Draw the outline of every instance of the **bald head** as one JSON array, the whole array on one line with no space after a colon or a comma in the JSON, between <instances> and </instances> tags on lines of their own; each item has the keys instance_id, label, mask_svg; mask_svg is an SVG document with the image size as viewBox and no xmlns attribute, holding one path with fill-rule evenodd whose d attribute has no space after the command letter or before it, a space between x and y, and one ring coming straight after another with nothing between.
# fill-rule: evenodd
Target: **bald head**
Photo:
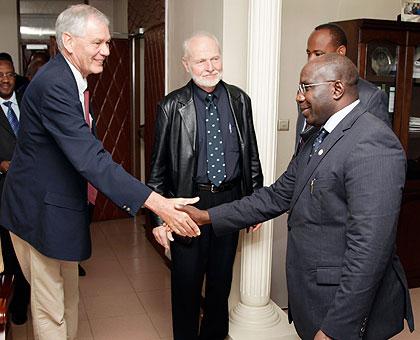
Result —
<instances>
[{"instance_id":1,"label":"bald head","mask_svg":"<svg viewBox=\"0 0 420 340\"><path fill-rule=\"evenodd\" d=\"M309 69L313 76L318 77L339 80L346 86L346 92L355 92L351 90L355 90L357 94L357 82L359 77L356 67L350 59L345 56L335 53L329 53L324 55L310 61L305 65L302 71L302 73L304 69Z\"/></svg>"},{"instance_id":2,"label":"bald head","mask_svg":"<svg viewBox=\"0 0 420 340\"><path fill-rule=\"evenodd\" d=\"M305 117L308 124L316 126L322 126L332 115L353 102L358 99L358 91L357 87L358 77L358 73L354 64L345 56L335 53L329 53L314 59L306 64L301 71L300 80L301 85L296 97L302 113Z\"/></svg>"}]
</instances>

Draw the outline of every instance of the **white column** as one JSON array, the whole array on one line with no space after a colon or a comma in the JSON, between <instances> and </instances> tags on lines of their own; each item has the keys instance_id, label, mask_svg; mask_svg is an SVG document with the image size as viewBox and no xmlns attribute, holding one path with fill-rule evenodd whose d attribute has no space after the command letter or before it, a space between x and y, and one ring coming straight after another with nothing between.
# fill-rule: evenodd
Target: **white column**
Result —
<instances>
[{"instance_id":1,"label":"white column","mask_svg":"<svg viewBox=\"0 0 420 340\"><path fill-rule=\"evenodd\" d=\"M258 140L258 144L266 185L273 183L275 175L277 140L277 133L276 129L279 93L279 79L281 24L281 0L249 0L248 64L247 91L252 100L254 116L254 123ZM288 324L287 315L270 300L271 267L272 257L272 234L273 222L265 222L259 232L243 234L241 257L240 302L230 313L230 329L229 336L231 340L272 339L298 339L294 327Z\"/></svg>"}]
</instances>

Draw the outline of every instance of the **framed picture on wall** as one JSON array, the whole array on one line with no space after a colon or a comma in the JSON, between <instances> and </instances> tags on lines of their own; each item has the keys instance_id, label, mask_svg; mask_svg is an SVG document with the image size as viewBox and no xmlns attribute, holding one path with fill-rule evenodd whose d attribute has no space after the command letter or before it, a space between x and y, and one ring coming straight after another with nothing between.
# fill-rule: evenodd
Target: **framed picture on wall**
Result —
<instances>
[{"instance_id":1,"label":"framed picture on wall","mask_svg":"<svg viewBox=\"0 0 420 340\"><path fill-rule=\"evenodd\" d=\"M402 0L401 3L401 20L403 21L420 22L420 0Z\"/></svg>"}]
</instances>

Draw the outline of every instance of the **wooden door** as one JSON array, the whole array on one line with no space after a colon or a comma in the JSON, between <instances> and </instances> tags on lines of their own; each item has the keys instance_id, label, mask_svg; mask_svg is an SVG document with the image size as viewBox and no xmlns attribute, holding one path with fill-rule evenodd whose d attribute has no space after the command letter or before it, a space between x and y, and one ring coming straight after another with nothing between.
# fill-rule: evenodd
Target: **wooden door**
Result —
<instances>
[{"instance_id":1,"label":"wooden door","mask_svg":"<svg viewBox=\"0 0 420 340\"><path fill-rule=\"evenodd\" d=\"M91 102L96 120L97 132L97 136L103 143L105 148L112 156L114 161L122 165L127 172L132 173L131 150L131 109L130 104L131 100L130 67L131 63L130 50L130 44L128 39L116 39L111 39L110 50L110 54L105 63L103 73L96 75L90 75L88 78L88 86L91 98ZM99 192L94 213L94 220L106 220L124 217L128 217L128 214L119 208Z\"/></svg>"}]
</instances>

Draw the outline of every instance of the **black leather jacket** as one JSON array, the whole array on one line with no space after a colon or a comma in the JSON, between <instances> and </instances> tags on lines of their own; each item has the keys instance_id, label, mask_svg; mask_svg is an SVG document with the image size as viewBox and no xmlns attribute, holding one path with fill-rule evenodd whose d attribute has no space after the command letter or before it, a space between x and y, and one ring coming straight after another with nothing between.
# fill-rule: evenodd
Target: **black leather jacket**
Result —
<instances>
[{"instance_id":1,"label":"black leather jacket","mask_svg":"<svg viewBox=\"0 0 420 340\"><path fill-rule=\"evenodd\" d=\"M192 80L187 85L170 93L158 104L156 120L155 140L152 157L150 178L147 183L153 190L167 197L193 197L197 195L197 186L194 180L196 175L197 159L197 134L196 113L193 98ZM250 195L254 189L262 187L263 183L263 178L253 123L251 102L247 94L237 87L223 83L227 91L230 105L233 112L240 145L241 179L242 195ZM154 215L153 220L154 225L160 225L161 221Z\"/></svg>"}]
</instances>

